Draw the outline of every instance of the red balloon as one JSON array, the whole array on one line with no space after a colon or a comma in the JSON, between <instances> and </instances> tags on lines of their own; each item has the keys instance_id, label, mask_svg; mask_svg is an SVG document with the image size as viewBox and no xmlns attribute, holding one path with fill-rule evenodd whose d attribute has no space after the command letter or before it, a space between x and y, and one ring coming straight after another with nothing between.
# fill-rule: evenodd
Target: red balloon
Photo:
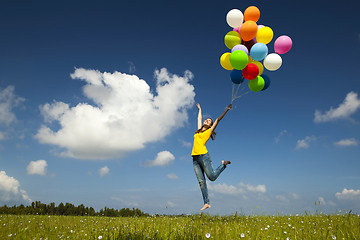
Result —
<instances>
[{"instance_id":1,"label":"red balloon","mask_svg":"<svg viewBox=\"0 0 360 240\"><path fill-rule=\"evenodd\" d=\"M253 63L249 63L242 71L243 76L245 79L252 80L256 78L259 74L259 69L257 65Z\"/></svg>"}]
</instances>

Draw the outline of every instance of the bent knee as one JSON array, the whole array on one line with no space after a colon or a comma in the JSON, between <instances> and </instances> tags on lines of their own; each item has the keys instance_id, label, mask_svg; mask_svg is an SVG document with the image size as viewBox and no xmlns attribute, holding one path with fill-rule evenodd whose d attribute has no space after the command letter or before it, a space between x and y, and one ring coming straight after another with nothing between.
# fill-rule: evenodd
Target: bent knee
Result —
<instances>
[{"instance_id":1,"label":"bent knee","mask_svg":"<svg viewBox=\"0 0 360 240\"><path fill-rule=\"evenodd\" d=\"M210 176L209 179L210 181L214 181L218 178L214 176Z\"/></svg>"}]
</instances>

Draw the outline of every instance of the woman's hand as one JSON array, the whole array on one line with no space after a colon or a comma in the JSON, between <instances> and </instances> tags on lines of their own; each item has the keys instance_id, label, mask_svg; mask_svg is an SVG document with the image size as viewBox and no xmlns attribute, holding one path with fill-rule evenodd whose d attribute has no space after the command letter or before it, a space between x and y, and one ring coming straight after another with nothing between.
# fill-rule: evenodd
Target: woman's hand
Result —
<instances>
[{"instance_id":1,"label":"woman's hand","mask_svg":"<svg viewBox=\"0 0 360 240\"><path fill-rule=\"evenodd\" d=\"M230 110L232 108L232 104L230 104L227 106L227 110Z\"/></svg>"},{"instance_id":2,"label":"woman's hand","mask_svg":"<svg viewBox=\"0 0 360 240\"><path fill-rule=\"evenodd\" d=\"M196 105L199 110L201 109L200 104L198 102Z\"/></svg>"}]
</instances>

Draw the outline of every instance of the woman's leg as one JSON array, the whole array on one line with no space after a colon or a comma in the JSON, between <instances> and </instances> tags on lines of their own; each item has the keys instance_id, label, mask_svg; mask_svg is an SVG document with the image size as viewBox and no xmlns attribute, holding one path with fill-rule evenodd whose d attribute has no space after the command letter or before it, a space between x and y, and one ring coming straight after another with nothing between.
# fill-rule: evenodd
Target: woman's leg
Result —
<instances>
[{"instance_id":1,"label":"woman's leg","mask_svg":"<svg viewBox=\"0 0 360 240\"><path fill-rule=\"evenodd\" d=\"M193 156L193 164L195 172L196 175L199 183L203 198L204 202L204 204L209 204L208 193L206 181L203 168L200 165L198 159L201 156Z\"/></svg>"},{"instance_id":2,"label":"woman's leg","mask_svg":"<svg viewBox=\"0 0 360 240\"><path fill-rule=\"evenodd\" d=\"M226 167L226 164L222 163L221 162L220 166L216 169L214 171L211 158L209 154L210 153L206 153L202 158L203 162L203 168L207 176L211 181L215 181L221 173Z\"/></svg>"}]
</instances>

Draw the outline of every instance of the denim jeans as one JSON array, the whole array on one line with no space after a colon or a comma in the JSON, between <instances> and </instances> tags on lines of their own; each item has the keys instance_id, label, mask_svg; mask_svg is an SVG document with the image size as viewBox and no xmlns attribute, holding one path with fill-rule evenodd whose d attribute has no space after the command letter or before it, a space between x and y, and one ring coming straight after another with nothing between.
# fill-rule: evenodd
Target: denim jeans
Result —
<instances>
[{"instance_id":1,"label":"denim jeans","mask_svg":"<svg viewBox=\"0 0 360 240\"><path fill-rule=\"evenodd\" d=\"M226 168L226 164L221 164L218 168L214 170L213 167L211 158L208 152L207 154L198 155L194 155L193 158L193 164L195 172L196 175L199 183L203 198L204 202L204 204L209 204L208 193L206 181L204 173L205 172L210 181L215 181L223 170Z\"/></svg>"}]
</instances>

